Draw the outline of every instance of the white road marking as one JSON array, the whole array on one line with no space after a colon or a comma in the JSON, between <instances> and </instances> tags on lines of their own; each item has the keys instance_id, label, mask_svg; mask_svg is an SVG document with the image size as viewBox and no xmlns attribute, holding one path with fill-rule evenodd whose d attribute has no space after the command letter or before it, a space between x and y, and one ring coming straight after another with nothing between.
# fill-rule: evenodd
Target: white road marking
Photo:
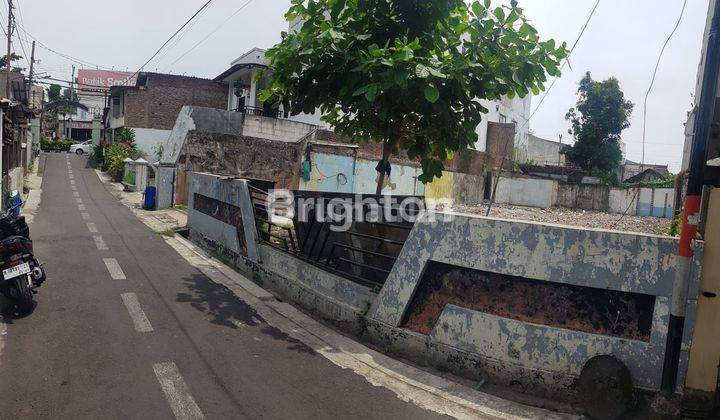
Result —
<instances>
[{"instance_id":1,"label":"white road marking","mask_svg":"<svg viewBox=\"0 0 720 420\"><path fill-rule=\"evenodd\" d=\"M84 220L89 220L91 219L89 213L85 212L83 212L82 211L81 216L83 219Z\"/></svg>"},{"instance_id":2,"label":"white road marking","mask_svg":"<svg viewBox=\"0 0 720 420\"><path fill-rule=\"evenodd\" d=\"M72 185L71 188L73 191L77 191L77 187L74 185Z\"/></svg>"},{"instance_id":3,"label":"white road marking","mask_svg":"<svg viewBox=\"0 0 720 420\"><path fill-rule=\"evenodd\" d=\"M76 198L75 201L76 199L76 203L80 204L84 203L83 202L81 198Z\"/></svg>"},{"instance_id":4,"label":"white road marking","mask_svg":"<svg viewBox=\"0 0 720 420\"><path fill-rule=\"evenodd\" d=\"M73 194L75 197L79 197L79 192L75 191L74 190Z\"/></svg>"},{"instance_id":5,"label":"white road marking","mask_svg":"<svg viewBox=\"0 0 720 420\"><path fill-rule=\"evenodd\" d=\"M86 224L88 228L91 233L98 233L98 230L95 224L96 223L90 222L86 223Z\"/></svg>"},{"instance_id":6,"label":"white road marking","mask_svg":"<svg viewBox=\"0 0 720 420\"><path fill-rule=\"evenodd\" d=\"M109 249L102 236L97 235L93 237L97 249L103 251L103 250L107 250Z\"/></svg>"},{"instance_id":7,"label":"white road marking","mask_svg":"<svg viewBox=\"0 0 720 420\"><path fill-rule=\"evenodd\" d=\"M153 369L169 404L175 416L179 420L191 420L204 419L204 415L191 395L175 363L171 362L165 362L163 363L157 363L153 365Z\"/></svg>"},{"instance_id":8,"label":"white road marking","mask_svg":"<svg viewBox=\"0 0 720 420\"><path fill-rule=\"evenodd\" d=\"M127 279L125 275L119 264L115 258L104 258L104 262L110 274L112 279L117 280L122 280Z\"/></svg>"},{"instance_id":9,"label":"white road marking","mask_svg":"<svg viewBox=\"0 0 720 420\"><path fill-rule=\"evenodd\" d=\"M74 179L74 175L70 174L69 175L69 179L72 179L70 180Z\"/></svg>"},{"instance_id":10,"label":"white road marking","mask_svg":"<svg viewBox=\"0 0 720 420\"><path fill-rule=\"evenodd\" d=\"M141 307L137 295L134 293L123 293L121 296L124 304L126 307L133 322L136 332L142 333L153 332L154 330L147 317Z\"/></svg>"},{"instance_id":11,"label":"white road marking","mask_svg":"<svg viewBox=\"0 0 720 420\"><path fill-rule=\"evenodd\" d=\"M70 182L71 185L75 185L75 180L71 179Z\"/></svg>"},{"instance_id":12,"label":"white road marking","mask_svg":"<svg viewBox=\"0 0 720 420\"><path fill-rule=\"evenodd\" d=\"M82 204L79 204L78 207L79 210L82 211L86 211L86 206Z\"/></svg>"}]
</instances>

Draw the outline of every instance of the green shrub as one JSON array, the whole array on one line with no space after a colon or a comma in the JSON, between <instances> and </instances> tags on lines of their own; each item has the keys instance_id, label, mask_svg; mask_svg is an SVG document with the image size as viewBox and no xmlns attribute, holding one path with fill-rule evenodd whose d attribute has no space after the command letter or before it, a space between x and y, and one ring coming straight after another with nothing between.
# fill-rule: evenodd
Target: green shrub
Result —
<instances>
[{"instance_id":1,"label":"green shrub","mask_svg":"<svg viewBox=\"0 0 720 420\"><path fill-rule=\"evenodd\" d=\"M56 151L65 152L69 151L69 150L72 145L77 143L77 141L71 140L56 140L42 139L40 142L41 150L46 151Z\"/></svg>"},{"instance_id":2,"label":"green shrub","mask_svg":"<svg viewBox=\"0 0 720 420\"><path fill-rule=\"evenodd\" d=\"M673 220L670 228L669 235L674 237L678 237L681 235L684 209L681 209Z\"/></svg>"},{"instance_id":3,"label":"green shrub","mask_svg":"<svg viewBox=\"0 0 720 420\"><path fill-rule=\"evenodd\" d=\"M103 166L103 170L109 174L114 181L119 182L122 180L124 172L124 160L129 157L128 150L124 147L120 145L113 145L107 149Z\"/></svg>"}]
</instances>

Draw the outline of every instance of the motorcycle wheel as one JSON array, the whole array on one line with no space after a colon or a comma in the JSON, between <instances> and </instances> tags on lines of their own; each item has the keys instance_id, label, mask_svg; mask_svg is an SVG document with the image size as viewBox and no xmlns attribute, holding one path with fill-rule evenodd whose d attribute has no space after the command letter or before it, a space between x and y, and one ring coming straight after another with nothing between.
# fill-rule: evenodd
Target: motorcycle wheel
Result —
<instances>
[{"instance_id":1,"label":"motorcycle wheel","mask_svg":"<svg viewBox=\"0 0 720 420\"><path fill-rule=\"evenodd\" d=\"M19 312L23 314L27 314L32 310L33 306L33 300L32 293L28 286L27 277L25 276L20 276L13 281L15 281L16 303Z\"/></svg>"}]
</instances>

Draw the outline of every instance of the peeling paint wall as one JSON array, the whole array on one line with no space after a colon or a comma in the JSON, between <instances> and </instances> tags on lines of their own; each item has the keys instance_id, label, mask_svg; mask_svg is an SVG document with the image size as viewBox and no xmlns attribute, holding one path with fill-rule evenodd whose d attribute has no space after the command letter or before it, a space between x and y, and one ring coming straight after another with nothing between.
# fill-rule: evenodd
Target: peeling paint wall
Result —
<instances>
[{"instance_id":1,"label":"peeling paint wall","mask_svg":"<svg viewBox=\"0 0 720 420\"><path fill-rule=\"evenodd\" d=\"M624 362L632 372L636 386L655 390L659 388L662 369L672 287L677 268L676 252L677 240L673 238L571 228L477 217L455 215L450 220L430 221L430 215L416 223L370 314L371 319L382 325L399 327L428 262L433 261L482 271L593 288L645 294L656 296L650 342L644 342L527 323L448 305L427 340L436 344L461 350L483 360L515 366L510 370L494 369L484 373L496 381L507 383L518 380L509 372L523 371L527 381L533 381L533 373L544 372L566 378L576 377L587 360L595 355L612 354ZM689 306L697 297L697 272L692 280ZM557 386L565 382L542 386Z\"/></svg>"},{"instance_id":2,"label":"peeling paint wall","mask_svg":"<svg viewBox=\"0 0 720 420\"><path fill-rule=\"evenodd\" d=\"M251 200L246 180L222 177L217 175L202 173L191 173L188 182L188 219L187 226L193 231L212 241L222 248L238 255L245 254L251 261L259 261L259 252L257 248L257 235ZM199 211L195 198L196 194L239 208L241 213L242 225L231 225L215 216Z\"/></svg>"}]
</instances>

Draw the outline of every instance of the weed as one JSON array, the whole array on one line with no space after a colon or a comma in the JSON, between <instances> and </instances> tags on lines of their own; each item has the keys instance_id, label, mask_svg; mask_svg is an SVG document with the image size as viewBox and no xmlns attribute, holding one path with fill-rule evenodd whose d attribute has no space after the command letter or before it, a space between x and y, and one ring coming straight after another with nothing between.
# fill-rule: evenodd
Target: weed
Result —
<instances>
[{"instance_id":1,"label":"weed","mask_svg":"<svg viewBox=\"0 0 720 420\"><path fill-rule=\"evenodd\" d=\"M683 215L684 211L682 208L681 210L673 220L670 227L669 234L671 236L675 237L679 237L681 233L682 227Z\"/></svg>"},{"instance_id":2,"label":"weed","mask_svg":"<svg viewBox=\"0 0 720 420\"><path fill-rule=\"evenodd\" d=\"M172 238L173 237L176 235L176 231L173 229L168 229L158 232L161 236Z\"/></svg>"},{"instance_id":3,"label":"weed","mask_svg":"<svg viewBox=\"0 0 720 420\"><path fill-rule=\"evenodd\" d=\"M364 308L357 316L358 330L359 336L364 336L368 331L368 321L367 316L370 310L371 306L370 302L366 301Z\"/></svg>"},{"instance_id":4,"label":"weed","mask_svg":"<svg viewBox=\"0 0 720 420\"><path fill-rule=\"evenodd\" d=\"M261 275L257 272L253 272L252 275L252 281L257 284L257 285L262 287L264 283L264 282Z\"/></svg>"}]
</instances>

